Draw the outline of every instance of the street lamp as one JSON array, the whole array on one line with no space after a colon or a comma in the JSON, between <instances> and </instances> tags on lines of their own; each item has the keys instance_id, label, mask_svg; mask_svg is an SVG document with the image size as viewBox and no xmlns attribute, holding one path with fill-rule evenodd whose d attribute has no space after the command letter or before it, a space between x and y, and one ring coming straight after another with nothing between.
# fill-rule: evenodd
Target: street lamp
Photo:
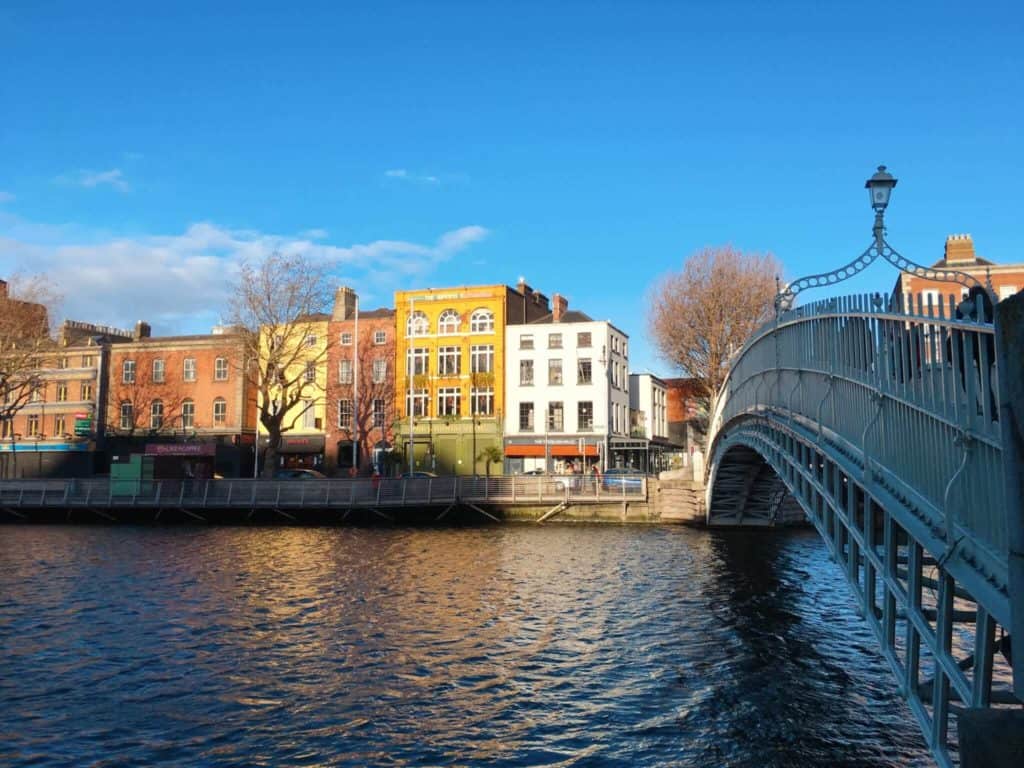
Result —
<instances>
[{"instance_id":1,"label":"street lamp","mask_svg":"<svg viewBox=\"0 0 1024 768\"><path fill-rule=\"evenodd\" d=\"M791 309L798 293L809 288L831 286L858 274L879 257L891 263L901 271L926 280L958 283L968 289L976 285L992 294L991 287L983 286L981 282L971 275L963 272L935 267L924 267L902 256L885 239L884 212L889 203L892 191L898 180L887 171L885 165L879 165L876 171L864 184L869 193L870 203L875 212L873 231L873 241L864 252L850 263L833 271L804 277L782 286L775 298L776 315Z\"/></svg>"}]
</instances>

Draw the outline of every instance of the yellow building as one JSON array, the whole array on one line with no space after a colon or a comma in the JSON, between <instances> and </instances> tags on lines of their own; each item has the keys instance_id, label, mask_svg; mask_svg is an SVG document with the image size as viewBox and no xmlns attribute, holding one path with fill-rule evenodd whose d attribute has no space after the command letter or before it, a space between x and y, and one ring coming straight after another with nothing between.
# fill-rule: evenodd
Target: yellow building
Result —
<instances>
[{"instance_id":1,"label":"yellow building","mask_svg":"<svg viewBox=\"0 0 1024 768\"><path fill-rule=\"evenodd\" d=\"M394 440L408 469L409 445L413 444L413 470L445 474L483 474L487 463L481 455L486 446L502 446L501 426L505 408L505 327L540 318L551 312L548 299L521 281L516 287L495 285L401 291L395 293L397 338L396 349L396 412L400 417Z\"/></svg>"},{"instance_id":2,"label":"yellow building","mask_svg":"<svg viewBox=\"0 0 1024 768\"><path fill-rule=\"evenodd\" d=\"M329 314L318 313L303 317L278 329L265 328L260 365L261 371L279 370L278 383L267 389L271 403L295 402L282 423L283 431L279 452L279 467L323 469L327 427L327 359ZM261 426L261 450L268 442ZM261 412L263 405L260 397L258 406Z\"/></svg>"}]
</instances>

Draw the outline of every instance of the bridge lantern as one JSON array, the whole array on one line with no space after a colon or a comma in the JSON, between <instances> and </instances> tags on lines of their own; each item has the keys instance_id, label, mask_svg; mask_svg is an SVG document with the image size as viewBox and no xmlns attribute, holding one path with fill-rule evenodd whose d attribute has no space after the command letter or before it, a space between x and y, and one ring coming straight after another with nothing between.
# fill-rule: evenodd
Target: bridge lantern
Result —
<instances>
[{"instance_id":1,"label":"bridge lantern","mask_svg":"<svg viewBox=\"0 0 1024 768\"><path fill-rule=\"evenodd\" d=\"M876 173L865 183L865 188L869 189L869 194L872 206L876 211L884 211L888 204L891 193L898 180L886 171L886 166L880 164Z\"/></svg>"}]
</instances>

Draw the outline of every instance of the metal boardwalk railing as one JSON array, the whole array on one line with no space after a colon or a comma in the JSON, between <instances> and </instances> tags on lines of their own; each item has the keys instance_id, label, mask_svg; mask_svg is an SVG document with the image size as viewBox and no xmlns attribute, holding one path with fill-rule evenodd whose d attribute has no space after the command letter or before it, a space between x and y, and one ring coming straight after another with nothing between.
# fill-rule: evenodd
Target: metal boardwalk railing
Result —
<instances>
[{"instance_id":1,"label":"metal boardwalk railing","mask_svg":"<svg viewBox=\"0 0 1024 768\"><path fill-rule=\"evenodd\" d=\"M255 480L251 479L115 481L106 479L84 480L32 480L0 481L0 508L12 511L31 509L115 509L119 508L208 510L215 509L334 509L428 507L460 503L513 505L592 504L646 501L648 478L638 475L617 475L605 477L567 475L563 476L535 476L400 478L337 480Z\"/></svg>"},{"instance_id":2,"label":"metal boardwalk railing","mask_svg":"<svg viewBox=\"0 0 1024 768\"><path fill-rule=\"evenodd\" d=\"M1008 568L1009 538L994 325L955 317L954 307L911 296L890 303L876 294L829 299L782 312L752 335L733 360L710 422L707 512L709 524L770 524L778 520L782 496L796 502L823 536L850 581L860 609L873 628L940 765L951 763L957 741L950 714L965 706L986 706L1017 701L1007 687L1008 674L992 683L997 651L1009 649L995 631L1013 626ZM979 298L976 317L985 317Z\"/></svg>"}]
</instances>

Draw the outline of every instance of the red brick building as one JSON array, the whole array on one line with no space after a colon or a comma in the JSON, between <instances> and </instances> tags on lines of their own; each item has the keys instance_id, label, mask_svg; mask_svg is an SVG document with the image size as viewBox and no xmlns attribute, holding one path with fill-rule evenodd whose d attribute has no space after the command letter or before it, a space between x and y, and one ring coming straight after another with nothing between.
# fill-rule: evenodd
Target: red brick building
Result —
<instances>
[{"instance_id":1,"label":"red brick building","mask_svg":"<svg viewBox=\"0 0 1024 768\"><path fill-rule=\"evenodd\" d=\"M112 346L108 371L107 424L108 452L157 452L146 447L158 444L190 444L188 449L182 448L182 458L197 454L194 444L199 443L209 447L200 455L213 457L211 470L227 477L252 474L255 427L255 396L245 373L246 360L242 340L228 331L199 335L152 337L147 323L138 323L133 341ZM165 457L174 455L172 448L161 448L158 452Z\"/></svg>"},{"instance_id":2,"label":"red brick building","mask_svg":"<svg viewBox=\"0 0 1024 768\"><path fill-rule=\"evenodd\" d=\"M354 465L359 474L368 475L377 467L383 474L387 467L381 456L393 448L393 426L398 416L394 413L395 393L395 347L396 339L395 310L384 308L365 311L358 309L358 297L351 288L343 287L337 291L328 331L327 410L327 431L325 467L328 474L350 475Z\"/></svg>"},{"instance_id":3,"label":"red brick building","mask_svg":"<svg viewBox=\"0 0 1024 768\"><path fill-rule=\"evenodd\" d=\"M1010 264L997 264L976 255L972 238L968 233L947 236L943 258L934 263L932 267L959 271L971 275L983 285L990 279L997 300L1002 300L1024 289L1024 263ZM956 283L929 280L906 273L901 273L895 289L897 293L915 296L922 295L926 307L929 297L935 305L941 300L948 309L950 296L954 297L954 304L959 303L966 290Z\"/></svg>"},{"instance_id":4,"label":"red brick building","mask_svg":"<svg viewBox=\"0 0 1024 768\"><path fill-rule=\"evenodd\" d=\"M673 378L664 380L667 390L667 418L670 443L689 449L695 442L699 442L700 430L699 418L701 414L698 398L699 387L697 381L691 378Z\"/></svg>"}]
</instances>

